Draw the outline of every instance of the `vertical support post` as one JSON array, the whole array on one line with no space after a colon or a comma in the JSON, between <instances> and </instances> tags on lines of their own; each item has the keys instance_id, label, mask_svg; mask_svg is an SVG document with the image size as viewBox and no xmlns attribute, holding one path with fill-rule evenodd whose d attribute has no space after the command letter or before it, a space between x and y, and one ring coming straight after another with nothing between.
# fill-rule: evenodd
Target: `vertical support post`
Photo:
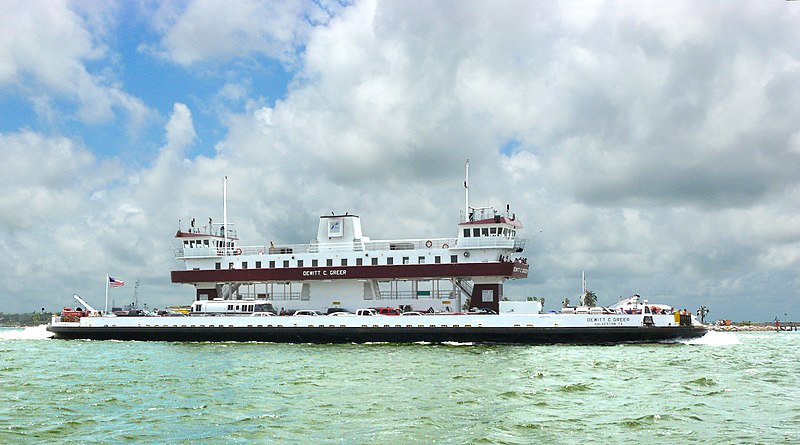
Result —
<instances>
[{"instance_id":1,"label":"vertical support post","mask_svg":"<svg viewBox=\"0 0 800 445\"><path fill-rule=\"evenodd\" d=\"M109 283L110 279L108 274L106 274L105 283L105 308L104 315L108 314L108 301Z\"/></svg>"}]
</instances>

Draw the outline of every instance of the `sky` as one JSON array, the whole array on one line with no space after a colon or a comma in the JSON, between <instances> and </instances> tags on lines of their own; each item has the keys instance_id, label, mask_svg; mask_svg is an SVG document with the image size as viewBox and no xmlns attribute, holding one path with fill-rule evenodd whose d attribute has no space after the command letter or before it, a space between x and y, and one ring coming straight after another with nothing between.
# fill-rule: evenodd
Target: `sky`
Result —
<instances>
[{"instance_id":1,"label":"sky","mask_svg":"<svg viewBox=\"0 0 800 445\"><path fill-rule=\"evenodd\" d=\"M464 162L470 160L471 205L509 206L523 224L530 277L505 284L509 298L544 297L547 311L581 295L581 272L602 306L636 293L650 300L693 310L706 305L711 320L800 320L800 3L777 0L741 1L352 1L44 1L6 0L0 20L0 238L0 312L56 311L73 304L73 292L103 308L106 273L127 283L108 295L118 305L132 301L137 280L139 301L154 307L191 302L194 288L170 283L169 272L179 267L173 252L178 221L222 219L222 177L228 176L228 219L235 223L242 244L307 243L315 236L318 217L332 212L360 214L365 235L373 239L454 237L463 205Z\"/></svg>"}]
</instances>

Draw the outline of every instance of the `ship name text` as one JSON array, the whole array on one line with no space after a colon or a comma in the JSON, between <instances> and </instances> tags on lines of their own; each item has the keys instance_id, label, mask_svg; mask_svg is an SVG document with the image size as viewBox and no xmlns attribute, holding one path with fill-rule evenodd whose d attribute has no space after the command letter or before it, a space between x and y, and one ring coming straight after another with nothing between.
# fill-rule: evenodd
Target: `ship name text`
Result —
<instances>
[{"instance_id":1,"label":"ship name text","mask_svg":"<svg viewBox=\"0 0 800 445\"><path fill-rule=\"evenodd\" d=\"M304 270L301 275L305 277L326 276L343 276L347 275L347 270L343 269L334 269L330 270Z\"/></svg>"}]
</instances>

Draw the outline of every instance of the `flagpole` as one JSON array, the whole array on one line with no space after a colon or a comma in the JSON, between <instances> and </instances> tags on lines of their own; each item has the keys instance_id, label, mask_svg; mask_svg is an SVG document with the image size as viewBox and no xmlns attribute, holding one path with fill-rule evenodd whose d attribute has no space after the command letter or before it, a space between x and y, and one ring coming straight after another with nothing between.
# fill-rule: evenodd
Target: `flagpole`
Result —
<instances>
[{"instance_id":1,"label":"flagpole","mask_svg":"<svg viewBox=\"0 0 800 445\"><path fill-rule=\"evenodd\" d=\"M108 274L106 274L105 285L105 310L104 315L108 314L108 299L109 285L109 281L110 279Z\"/></svg>"}]
</instances>

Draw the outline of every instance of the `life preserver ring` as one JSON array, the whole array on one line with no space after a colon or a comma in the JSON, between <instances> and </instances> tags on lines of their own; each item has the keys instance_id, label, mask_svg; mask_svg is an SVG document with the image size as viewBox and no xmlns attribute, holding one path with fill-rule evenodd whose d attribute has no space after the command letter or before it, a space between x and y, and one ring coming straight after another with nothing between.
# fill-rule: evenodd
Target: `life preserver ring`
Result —
<instances>
[{"instance_id":1,"label":"life preserver ring","mask_svg":"<svg viewBox=\"0 0 800 445\"><path fill-rule=\"evenodd\" d=\"M425 244L428 248L432 247L432 241L428 240Z\"/></svg>"},{"instance_id":2,"label":"life preserver ring","mask_svg":"<svg viewBox=\"0 0 800 445\"><path fill-rule=\"evenodd\" d=\"M443 249L448 249L449 247L450 246L446 243L445 242L442 246Z\"/></svg>"},{"instance_id":3,"label":"life preserver ring","mask_svg":"<svg viewBox=\"0 0 800 445\"><path fill-rule=\"evenodd\" d=\"M242 251L241 249L237 247L234 251L234 255L241 255Z\"/></svg>"},{"instance_id":4,"label":"life preserver ring","mask_svg":"<svg viewBox=\"0 0 800 445\"><path fill-rule=\"evenodd\" d=\"M465 251L463 255L465 256L463 257L469 257L470 255L471 254L467 251Z\"/></svg>"}]
</instances>

